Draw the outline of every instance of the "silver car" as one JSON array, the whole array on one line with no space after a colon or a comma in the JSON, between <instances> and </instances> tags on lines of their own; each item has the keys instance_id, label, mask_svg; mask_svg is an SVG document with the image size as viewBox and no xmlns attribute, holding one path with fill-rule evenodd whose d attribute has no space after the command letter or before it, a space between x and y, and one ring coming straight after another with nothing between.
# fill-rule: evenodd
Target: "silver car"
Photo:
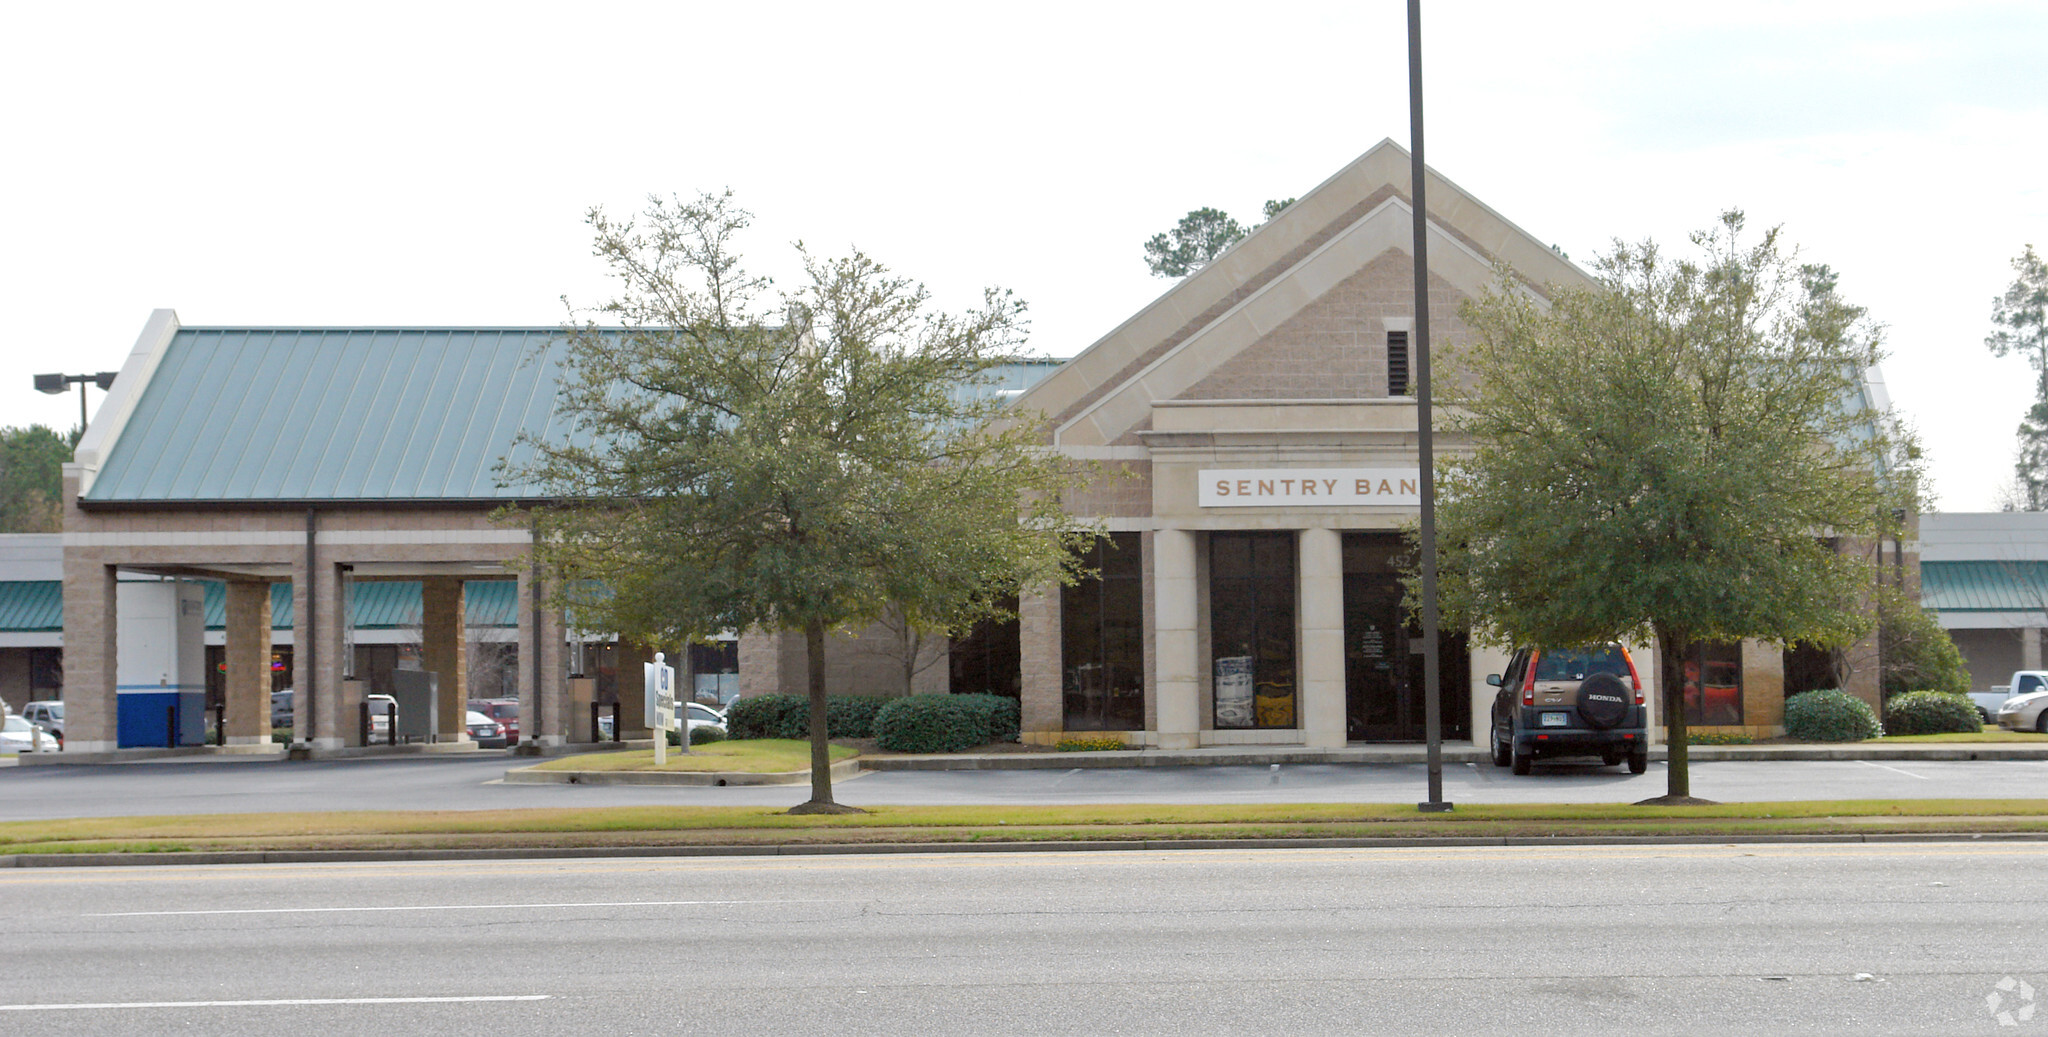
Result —
<instances>
[{"instance_id":1,"label":"silver car","mask_svg":"<svg viewBox=\"0 0 2048 1037\"><path fill-rule=\"evenodd\" d=\"M2000 706L1996 721L2001 728L2018 731L2031 730L2048 735L2048 689L2010 698Z\"/></svg>"},{"instance_id":2,"label":"silver car","mask_svg":"<svg viewBox=\"0 0 2048 1037\"><path fill-rule=\"evenodd\" d=\"M9 714L0 723L0 755L11 755L36 752L56 752L60 749L57 739L30 722L22 716Z\"/></svg>"}]
</instances>

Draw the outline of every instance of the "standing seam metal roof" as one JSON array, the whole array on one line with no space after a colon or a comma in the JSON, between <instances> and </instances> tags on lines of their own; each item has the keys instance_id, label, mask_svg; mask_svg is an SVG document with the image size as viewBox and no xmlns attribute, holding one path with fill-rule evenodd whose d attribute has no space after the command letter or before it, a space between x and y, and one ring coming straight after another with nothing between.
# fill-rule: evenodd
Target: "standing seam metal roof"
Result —
<instances>
[{"instance_id":1,"label":"standing seam metal roof","mask_svg":"<svg viewBox=\"0 0 2048 1037\"><path fill-rule=\"evenodd\" d=\"M531 452L513 445L522 430L547 438L567 438L570 429L555 407L560 368L560 331L553 328L183 328L177 331L85 498L88 502L159 501L509 500L540 495L532 485L500 486L494 468L502 456L522 462Z\"/></svg>"},{"instance_id":2,"label":"standing seam metal roof","mask_svg":"<svg viewBox=\"0 0 2048 1037\"><path fill-rule=\"evenodd\" d=\"M1921 601L1923 607L1945 611L2030 611L2048 608L2048 561L1957 561L1957 562L1921 562Z\"/></svg>"}]
</instances>

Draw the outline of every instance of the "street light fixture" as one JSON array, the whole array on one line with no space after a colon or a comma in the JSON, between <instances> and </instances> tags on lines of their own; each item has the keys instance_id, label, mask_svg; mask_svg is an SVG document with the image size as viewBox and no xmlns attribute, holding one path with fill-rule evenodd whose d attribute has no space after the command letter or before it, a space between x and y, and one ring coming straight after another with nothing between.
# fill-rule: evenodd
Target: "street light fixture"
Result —
<instances>
[{"instance_id":1,"label":"street light fixture","mask_svg":"<svg viewBox=\"0 0 2048 1037\"><path fill-rule=\"evenodd\" d=\"M87 403L85 385L95 384L104 391L110 389L118 372L101 371L93 374L68 375L64 374L34 374L34 386L37 391L53 395L60 395L67 391L72 383L80 386L80 433L85 429L87 418Z\"/></svg>"}]
</instances>

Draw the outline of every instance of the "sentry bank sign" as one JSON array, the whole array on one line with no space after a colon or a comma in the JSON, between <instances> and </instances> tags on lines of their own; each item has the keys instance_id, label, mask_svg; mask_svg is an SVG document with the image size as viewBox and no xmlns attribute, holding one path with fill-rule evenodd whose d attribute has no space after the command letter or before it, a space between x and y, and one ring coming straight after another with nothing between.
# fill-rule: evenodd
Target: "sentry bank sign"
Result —
<instances>
[{"instance_id":1,"label":"sentry bank sign","mask_svg":"<svg viewBox=\"0 0 2048 1037\"><path fill-rule=\"evenodd\" d=\"M1420 506L1420 469L1340 468L1291 468L1287 469L1201 470L1199 474L1198 505L1202 507L1392 506Z\"/></svg>"}]
</instances>

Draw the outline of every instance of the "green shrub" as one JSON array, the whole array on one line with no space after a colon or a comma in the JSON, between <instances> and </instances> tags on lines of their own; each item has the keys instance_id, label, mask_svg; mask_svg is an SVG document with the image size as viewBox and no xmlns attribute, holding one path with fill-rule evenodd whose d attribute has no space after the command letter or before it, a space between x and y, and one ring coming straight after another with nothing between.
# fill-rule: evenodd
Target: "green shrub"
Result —
<instances>
[{"instance_id":1,"label":"green shrub","mask_svg":"<svg viewBox=\"0 0 2048 1037\"><path fill-rule=\"evenodd\" d=\"M966 703L985 718L986 742L1016 741L1020 735L1021 725L1021 707L1019 699L993 694L964 694L951 696Z\"/></svg>"},{"instance_id":2,"label":"green shrub","mask_svg":"<svg viewBox=\"0 0 2048 1037\"><path fill-rule=\"evenodd\" d=\"M1883 729L1869 706L1860 699L1836 689L1823 689L1798 694L1787 699L1785 707L1785 724L1788 737L1801 740L1832 742L1859 741L1880 736Z\"/></svg>"},{"instance_id":3,"label":"green shrub","mask_svg":"<svg viewBox=\"0 0 2048 1037\"><path fill-rule=\"evenodd\" d=\"M772 694L735 699L727 708L727 734L734 739L769 738L808 739L808 703L805 698L791 695Z\"/></svg>"},{"instance_id":4,"label":"green shrub","mask_svg":"<svg viewBox=\"0 0 2048 1037\"><path fill-rule=\"evenodd\" d=\"M1688 732L1688 745L1744 745L1753 743L1753 738L1748 734L1740 732Z\"/></svg>"},{"instance_id":5,"label":"green shrub","mask_svg":"<svg viewBox=\"0 0 2048 1037\"><path fill-rule=\"evenodd\" d=\"M725 729L715 726L708 726L698 728L690 733L692 745L703 745L726 740L727 736Z\"/></svg>"},{"instance_id":6,"label":"green shrub","mask_svg":"<svg viewBox=\"0 0 2048 1037\"><path fill-rule=\"evenodd\" d=\"M734 739L757 738L781 738L801 740L809 739L809 702L807 697L775 694L736 699L727 709L727 736ZM827 695L827 738L873 738L874 719L884 700L862 695Z\"/></svg>"},{"instance_id":7,"label":"green shrub","mask_svg":"<svg viewBox=\"0 0 2048 1037\"><path fill-rule=\"evenodd\" d=\"M1128 748L1119 736L1082 736L1062 739L1056 743L1055 749L1060 752L1111 751L1124 750Z\"/></svg>"},{"instance_id":8,"label":"green shrub","mask_svg":"<svg viewBox=\"0 0 2048 1037\"><path fill-rule=\"evenodd\" d=\"M896 698L883 705L874 718L874 732L879 747L891 751L921 753L959 752L987 743L991 724L988 706L967 700L988 696L925 694Z\"/></svg>"},{"instance_id":9,"label":"green shrub","mask_svg":"<svg viewBox=\"0 0 2048 1037\"><path fill-rule=\"evenodd\" d=\"M1890 697L1917 690L1966 694L1972 687L1971 677L1953 640L1929 611L1894 588L1886 587L1878 593L1877 604L1884 660L1880 674L1882 694ZM1887 728L1890 707L1887 703Z\"/></svg>"},{"instance_id":10,"label":"green shrub","mask_svg":"<svg viewBox=\"0 0 2048 1037\"><path fill-rule=\"evenodd\" d=\"M886 700L866 695L840 695L827 697L828 733L831 738L865 739L874 737L874 724L876 715Z\"/></svg>"},{"instance_id":11,"label":"green shrub","mask_svg":"<svg viewBox=\"0 0 2048 1037\"><path fill-rule=\"evenodd\" d=\"M1885 704L1884 726L1887 733L1893 735L1910 735L1952 733L1978 733L1983 725L1975 704L1965 695L1939 691L1913 691L1891 697Z\"/></svg>"}]
</instances>

